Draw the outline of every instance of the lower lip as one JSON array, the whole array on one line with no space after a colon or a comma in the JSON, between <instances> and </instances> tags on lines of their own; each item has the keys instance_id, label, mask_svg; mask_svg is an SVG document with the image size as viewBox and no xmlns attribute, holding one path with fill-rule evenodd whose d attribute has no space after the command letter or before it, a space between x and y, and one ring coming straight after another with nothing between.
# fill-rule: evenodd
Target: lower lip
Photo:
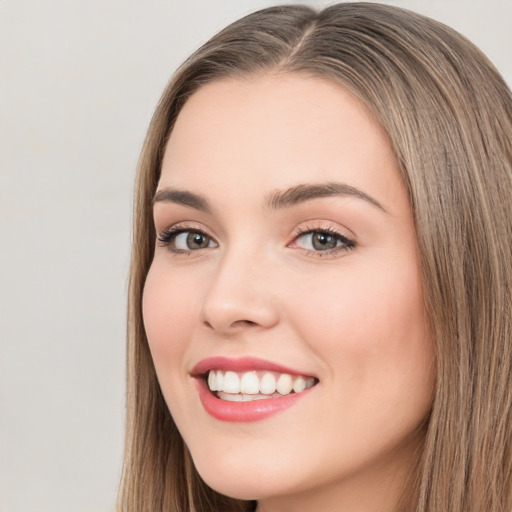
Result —
<instances>
[{"instance_id":1,"label":"lower lip","mask_svg":"<svg viewBox=\"0 0 512 512\"><path fill-rule=\"evenodd\" d=\"M294 393L281 397L241 402L232 402L219 399L210 391L206 383L203 379L197 379L200 400L207 413L218 420L230 422L252 422L264 419L287 409L296 404L301 398L309 393L314 388L310 388L300 393Z\"/></svg>"}]
</instances>

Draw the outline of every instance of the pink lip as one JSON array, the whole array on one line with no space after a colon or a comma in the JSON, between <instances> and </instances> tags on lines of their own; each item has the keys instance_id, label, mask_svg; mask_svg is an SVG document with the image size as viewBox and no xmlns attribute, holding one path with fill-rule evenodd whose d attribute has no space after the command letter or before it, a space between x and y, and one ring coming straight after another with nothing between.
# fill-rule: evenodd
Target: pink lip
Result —
<instances>
[{"instance_id":1,"label":"pink lip","mask_svg":"<svg viewBox=\"0 0 512 512\"><path fill-rule=\"evenodd\" d=\"M281 365L257 358L249 357L236 358L218 357L212 357L200 361L193 369L191 374L195 376L203 375L211 369L229 371L242 372L254 370L261 370L272 371L294 375L314 376Z\"/></svg>"},{"instance_id":2,"label":"pink lip","mask_svg":"<svg viewBox=\"0 0 512 512\"><path fill-rule=\"evenodd\" d=\"M248 357L234 359L222 357L216 357L203 360L194 367L192 374L196 380L200 400L207 413L219 420L233 422L251 422L261 420L292 407L304 396L315 388L307 389L300 393L294 393L280 397L242 402L232 402L219 399L208 388L204 376L211 369L240 372L255 370L262 370L273 371L295 375L308 375L301 372L273 363L264 360Z\"/></svg>"},{"instance_id":3,"label":"pink lip","mask_svg":"<svg viewBox=\"0 0 512 512\"><path fill-rule=\"evenodd\" d=\"M292 407L299 400L310 392L314 387L306 390L300 393L293 393L282 397L242 402L231 402L220 399L213 395L209 389L204 379L196 379L200 400L207 413L218 420L232 422L251 422L261 420Z\"/></svg>"}]
</instances>

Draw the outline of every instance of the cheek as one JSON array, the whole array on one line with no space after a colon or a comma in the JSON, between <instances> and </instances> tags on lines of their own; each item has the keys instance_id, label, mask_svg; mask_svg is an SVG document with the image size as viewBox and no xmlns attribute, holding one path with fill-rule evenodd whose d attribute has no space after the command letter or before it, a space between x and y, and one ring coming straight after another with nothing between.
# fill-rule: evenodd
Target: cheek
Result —
<instances>
[{"instance_id":1,"label":"cheek","mask_svg":"<svg viewBox=\"0 0 512 512\"><path fill-rule=\"evenodd\" d=\"M144 325L150 348L157 370L165 361L167 365L173 361L177 362L175 356L185 351L197 310L195 304L194 287L181 282L178 275L174 277L157 263L150 268L145 284L142 303L142 309Z\"/></svg>"},{"instance_id":2,"label":"cheek","mask_svg":"<svg viewBox=\"0 0 512 512\"><path fill-rule=\"evenodd\" d=\"M423 327L423 298L418 277L413 273L400 272L395 276L388 272L387 276L367 271L358 273L349 271L337 278L330 275L317 277L314 282L307 285L300 292L296 290L288 296L287 302L296 304L292 309L303 312L304 325L320 335L324 332L332 340L332 330L342 337L347 335L349 340L364 334L368 345L378 341L386 331L408 331L413 324ZM309 315L304 315L304 311L309 311ZM373 330L374 336L368 336Z\"/></svg>"},{"instance_id":3,"label":"cheek","mask_svg":"<svg viewBox=\"0 0 512 512\"><path fill-rule=\"evenodd\" d=\"M358 393L367 391L377 396L376 386L390 386L390 400L394 391L399 395L401 386L428 387L432 384L430 374L432 366L433 351L424 311L424 303L421 285L416 266L404 264L388 265L385 273L378 270L383 267L375 266L376 271L371 272L372 265L365 265L365 272L358 272L356 268L350 269L338 279L319 279L302 291L289 296L290 309L301 313L295 316L296 324L304 339L323 361L329 361L333 379L346 385L347 379L357 384Z\"/></svg>"},{"instance_id":4,"label":"cheek","mask_svg":"<svg viewBox=\"0 0 512 512\"><path fill-rule=\"evenodd\" d=\"M433 348L426 325L421 287L415 273L406 274L402 268L402 280L388 274L384 277L360 274L357 280L347 278L333 285L328 300L321 301L312 288L308 300L313 314L296 317L303 335L318 358L326 363L325 389L332 390L331 406L333 411L331 422L352 442L354 447L360 446L363 452L375 443L391 446L407 438L422 422L430 410L434 381ZM324 298L327 294L317 290Z\"/></svg>"}]
</instances>

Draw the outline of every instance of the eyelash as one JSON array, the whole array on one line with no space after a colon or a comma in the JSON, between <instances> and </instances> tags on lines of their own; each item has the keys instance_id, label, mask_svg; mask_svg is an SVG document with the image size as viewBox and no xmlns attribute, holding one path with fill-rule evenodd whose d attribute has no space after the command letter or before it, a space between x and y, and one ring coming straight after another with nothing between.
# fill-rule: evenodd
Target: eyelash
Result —
<instances>
[{"instance_id":1,"label":"eyelash","mask_svg":"<svg viewBox=\"0 0 512 512\"><path fill-rule=\"evenodd\" d=\"M333 257L342 252L353 250L357 245L355 241L345 236L337 230L331 227L307 227L296 229L293 235L293 240L287 245L290 245L306 235L313 234L324 234L334 237L337 241L341 242L341 246L330 249L318 250L304 249L307 256L318 257ZM176 238L181 234L189 232L203 235L216 244L215 240L207 233L204 230L192 225L184 225L183 224L169 228L158 234L157 238L160 246L168 248L169 251L175 254L190 255L200 249L190 250L177 249L173 244Z\"/></svg>"},{"instance_id":2,"label":"eyelash","mask_svg":"<svg viewBox=\"0 0 512 512\"><path fill-rule=\"evenodd\" d=\"M341 242L341 246L321 251L317 250L305 249L307 256L320 257L335 257L340 253L349 251L355 249L357 245L354 240L350 239L334 228L329 226L323 227L315 227L307 226L303 228L301 226L295 230L293 237L292 243L295 243L299 238L309 234L325 234L334 237L337 241Z\"/></svg>"},{"instance_id":3,"label":"eyelash","mask_svg":"<svg viewBox=\"0 0 512 512\"><path fill-rule=\"evenodd\" d=\"M196 251L190 250L177 249L173 244L176 238L181 234L189 232L203 235L212 241L215 240L210 236L204 230L192 225L181 224L167 229L162 232L157 236L160 246L165 247L171 252L175 254L180 254L189 255Z\"/></svg>"}]
</instances>

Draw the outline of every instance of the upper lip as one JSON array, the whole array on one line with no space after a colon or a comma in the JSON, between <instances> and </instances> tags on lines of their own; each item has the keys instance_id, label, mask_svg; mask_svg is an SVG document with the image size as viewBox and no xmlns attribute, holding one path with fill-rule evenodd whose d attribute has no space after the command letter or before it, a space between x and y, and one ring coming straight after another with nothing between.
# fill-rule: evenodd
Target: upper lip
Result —
<instances>
[{"instance_id":1,"label":"upper lip","mask_svg":"<svg viewBox=\"0 0 512 512\"><path fill-rule=\"evenodd\" d=\"M212 370L218 370L239 372L243 372L255 370L265 371L273 371L281 373L287 373L293 375L298 375L316 377L306 372L299 371L267 360L251 357L242 357L232 358L219 356L204 359L195 365L191 372L191 376L201 376Z\"/></svg>"}]
</instances>

